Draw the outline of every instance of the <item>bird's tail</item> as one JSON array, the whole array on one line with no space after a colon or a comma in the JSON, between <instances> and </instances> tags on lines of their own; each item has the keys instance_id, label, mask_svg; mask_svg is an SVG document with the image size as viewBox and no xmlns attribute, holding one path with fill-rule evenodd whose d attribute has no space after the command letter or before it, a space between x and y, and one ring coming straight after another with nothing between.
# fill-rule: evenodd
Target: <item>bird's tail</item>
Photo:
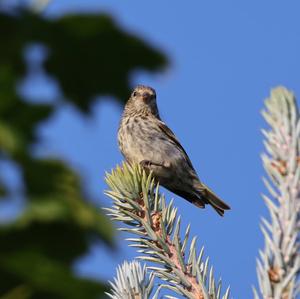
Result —
<instances>
[{"instance_id":1,"label":"bird's tail","mask_svg":"<svg viewBox=\"0 0 300 299\"><path fill-rule=\"evenodd\" d=\"M201 194L201 196L205 198L208 202L216 211L220 216L223 216L225 211L226 210L230 210L230 206L228 205L223 201L212 191L206 185L202 183Z\"/></svg>"}]
</instances>

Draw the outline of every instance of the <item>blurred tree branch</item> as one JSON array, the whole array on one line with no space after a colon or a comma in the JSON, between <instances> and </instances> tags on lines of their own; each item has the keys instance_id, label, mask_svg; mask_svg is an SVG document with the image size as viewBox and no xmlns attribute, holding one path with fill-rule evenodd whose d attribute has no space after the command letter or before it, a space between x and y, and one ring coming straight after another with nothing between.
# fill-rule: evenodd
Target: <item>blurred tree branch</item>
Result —
<instances>
[{"instance_id":1,"label":"blurred tree branch","mask_svg":"<svg viewBox=\"0 0 300 299\"><path fill-rule=\"evenodd\" d=\"M31 0L31 7L33 10L34 11L39 13L46 9L46 7L50 4L51 0Z\"/></svg>"},{"instance_id":2,"label":"blurred tree branch","mask_svg":"<svg viewBox=\"0 0 300 299\"><path fill-rule=\"evenodd\" d=\"M33 12L28 8L21 6L11 12L0 12L0 161L13 161L20 170L24 186L25 208L16 220L0 225L0 297L15 299L26 298L34 299L67 298L97 298L104 294L105 286L101 283L76 277L72 270L72 263L87 252L92 239L96 238L109 246L113 245L113 230L111 224L102 213L90 203L82 187L79 176L63 161L46 158L36 158L32 153L32 145L39 144L40 140L36 133L38 126L51 117L67 101L89 116L93 105L99 95L109 95L114 97L121 103L127 98L131 73L138 68L153 71L159 70L167 64L164 56L139 38L122 30L110 16L104 14L82 15L67 15L57 19L49 19ZM34 43L42 44L47 49L48 55L43 66L48 74L57 80L62 93L60 100L52 104L31 103L25 100L23 95L17 91L18 84L26 75L28 66L24 60L24 48ZM12 196L0 176L0 196L9 202Z\"/></svg>"}]
</instances>

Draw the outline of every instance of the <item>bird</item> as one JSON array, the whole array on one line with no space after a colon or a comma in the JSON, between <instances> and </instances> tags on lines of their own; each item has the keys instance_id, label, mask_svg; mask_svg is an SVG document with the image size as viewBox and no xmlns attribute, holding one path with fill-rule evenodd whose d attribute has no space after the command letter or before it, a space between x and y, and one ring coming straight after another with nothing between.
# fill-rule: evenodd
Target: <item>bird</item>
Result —
<instances>
[{"instance_id":1,"label":"bird","mask_svg":"<svg viewBox=\"0 0 300 299\"><path fill-rule=\"evenodd\" d=\"M225 210L230 210L230 206L220 199L211 189L201 182L191 161L183 147L169 127L162 121L160 117L156 99L156 93L154 89L148 86L142 85L138 85L134 89L125 105L118 131L118 140L119 148L125 159L130 164L137 163L148 172L151 171L154 177L162 186L200 208L204 208L206 204L210 204L220 216L224 216Z\"/></svg>"}]
</instances>

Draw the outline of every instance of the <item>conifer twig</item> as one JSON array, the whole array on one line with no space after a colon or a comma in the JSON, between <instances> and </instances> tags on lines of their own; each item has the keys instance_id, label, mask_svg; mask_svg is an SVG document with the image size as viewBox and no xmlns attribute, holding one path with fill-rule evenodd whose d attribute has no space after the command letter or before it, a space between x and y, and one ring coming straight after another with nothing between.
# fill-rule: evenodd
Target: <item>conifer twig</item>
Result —
<instances>
[{"instance_id":1,"label":"conifer twig","mask_svg":"<svg viewBox=\"0 0 300 299\"><path fill-rule=\"evenodd\" d=\"M269 196L263 195L264 200L270 213L270 221L262 219L261 227L265 240L265 248L259 252L259 258L257 261L257 272L260 292L263 298L280 299L296 298L299 293L300 286L298 279L300 268L299 241L300 215L300 126L299 113L294 95L289 91L282 87L274 89L271 93L271 97L265 101L266 108L263 112L263 116L271 128L268 130L262 130L265 137L265 146L266 152L262 156L263 164L269 179L264 179L265 185L269 192ZM260 298L256 289L253 294L256 299Z\"/></svg>"},{"instance_id":2,"label":"conifer twig","mask_svg":"<svg viewBox=\"0 0 300 299\"><path fill-rule=\"evenodd\" d=\"M138 252L143 254L137 258L145 261L158 264L156 267L148 266L157 276L166 282L160 286L180 294L187 298L196 299L217 299L221 298L225 299L229 298L229 287L223 296L221 294L221 280L216 281L214 277L213 268L209 266L209 258L203 259L203 247L198 255L196 249L196 237L189 239L190 225L186 228L183 239L181 241L180 230L181 228L180 219L177 215L177 209L173 207L173 202L167 204L163 195L159 195L159 190L155 183L151 174L147 175L138 165L131 166L125 163L120 167L118 167L109 174L106 175L106 181L111 189L105 193L113 199L113 206L107 210L112 219L127 224L119 229L128 232L138 236L135 238L129 238L130 246L138 248Z\"/></svg>"},{"instance_id":3,"label":"conifer twig","mask_svg":"<svg viewBox=\"0 0 300 299\"><path fill-rule=\"evenodd\" d=\"M136 261L129 263L125 261L123 265L118 267L117 271L117 275L113 282L110 282L112 288L110 293L105 293L113 299L148 299L152 291L154 283L154 276L152 272L148 280L148 277L146 267L144 264L143 268L140 263Z\"/></svg>"}]
</instances>

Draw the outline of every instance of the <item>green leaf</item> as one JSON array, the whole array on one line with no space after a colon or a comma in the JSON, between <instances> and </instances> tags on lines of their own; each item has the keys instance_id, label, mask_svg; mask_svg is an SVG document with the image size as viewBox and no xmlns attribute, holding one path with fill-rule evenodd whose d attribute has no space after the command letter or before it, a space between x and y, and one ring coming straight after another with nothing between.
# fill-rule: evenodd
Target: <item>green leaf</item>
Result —
<instances>
[{"instance_id":1,"label":"green leaf","mask_svg":"<svg viewBox=\"0 0 300 299\"><path fill-rule=\"evenodd\" d=\"M6 293L0 297L0 299L29 299L32 295L32 293L31 288L26 285L20 285L10 290Z\"/></svg>"},{"instance_id":2,"label":"green leaf","mask_svg":"<svg viewBox=\"0 0 300 299\"><path fill-rule=\"evenodd\" d=\"M88 299L97 298L104 292L106 288L98 282L93 282L86 279L76 277L62 264L58 262L55 262L47 257L38 252L30 251L21 252L9 254L4 258L0 258L0 266L9 273L13 273L21 280L26 280L31 288L37 289L35 297L46 298L42 295L46 293L51 294L52 298L66 298L75 299L90 298Z\"/></svg>"},{"instance_id":3,"label":"green leaf","mask_svg":"<svg viewBox=\"0 0 300 299\"><path fill-rule=\"evenodd\" d=\"M89 202L79 176L63 161L46 159L38 159L32 156L32 145L38 144L41 140L37 130L40 125L58 112L62 105L69 102L87 115L98 95L113 96L121 103L125 101L129 93L129 83L132 72L138 69L144 69L150 71L158 70L166 65L166 58L157 50L147 44L139 38L125 32L107 15L71 15L51 20L21 9L11 14L0 13L0 159L10 159L16 163L22 175L25 201L24 209L15 222L0 226L0 299L38 299L99 298L103 292L103 285L76 278L71 274L74 261L86 254L92 241L96 239L112 247L114 234L112 226L105 216ZM43 44L46 48L48 55L44 63L45 70L57 81L63 94L55 104L35 104L27 102L17 90L18 85L30 67L23 59L24 49L33 43Z\"/></svg>"},{"instance_id":4,"label":"green leaf","mask_svg":"<svg viewBox=\"0 0 300 299\"><path fill-rule=\"evenodd\" d=\"M22 11L24 12L16 16L11 16L0 14L0 34L1 38L0 63L6 65L8 61L12 62L11 66L14 71L23 74L24 70L21 53L22 48L29 42L40 42L49 48L49 56L45 65L48 72L58 80L66 99L77 106L81 111L88 112L97 95L113 95L123 102L127 99L129 92L128 79L134 70L146 69L150 71L157 71L166 66L167 60L160 52L133 35L125 32L108 16L104 14L94 15L69 15L53 20L46 19L38 15Z\"/></svg>"}]
</instances>

